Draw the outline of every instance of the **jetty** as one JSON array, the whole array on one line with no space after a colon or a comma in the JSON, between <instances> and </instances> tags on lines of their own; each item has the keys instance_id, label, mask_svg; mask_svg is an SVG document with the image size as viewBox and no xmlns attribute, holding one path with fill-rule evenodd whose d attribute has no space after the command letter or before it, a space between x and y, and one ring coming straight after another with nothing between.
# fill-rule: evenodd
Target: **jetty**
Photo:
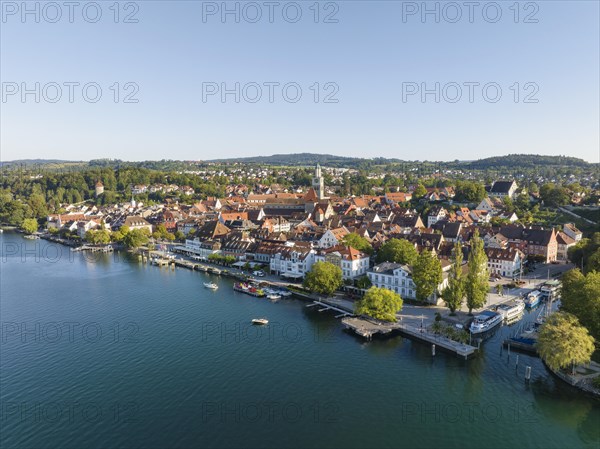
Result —
<instances>
[{"instance_id":1,"label":"jetty","mask_svg":"<svg viewBox=\"0 0 600 449\"><path fill-rule=\"evenodd\" d=\"M349 316L353 316L352 312L325 302L318 300L316 300L306 306L307 307L320 306L319 312L327 311L328 310L332 310L339 313L339 315L336 315L335 318L345 317Z\"/></svg>"},{"instance_id":2,"label":"jetty","mask_svg":"<svg viewBox=\"0 0 600 449\"><path fill-rule=\"evenodd\" d=\"M89 245L82 245L82 246L71 248L71 251L76 252L83 251L96 252L109 253L114 251L114 249L112 245L93 246Z\"/></svg>"},{"instance_id":3,"label":"jetty","mask_svg":"<svg viewBox=\"0 0 600 449\"><path fill-rule=\"evenodd\" d=\"M478 352L476 347L458 342L430 332L426 328L422 328L402 323L382 322L361 317L342 318L342 322L347 329L351 330L363 338L369 339L378 334L383 335L397 333L414 340L432 345L448 352L453 353L466 359ZM433 353L436 350L432 349Z\"/></svg>"}]
</instances>

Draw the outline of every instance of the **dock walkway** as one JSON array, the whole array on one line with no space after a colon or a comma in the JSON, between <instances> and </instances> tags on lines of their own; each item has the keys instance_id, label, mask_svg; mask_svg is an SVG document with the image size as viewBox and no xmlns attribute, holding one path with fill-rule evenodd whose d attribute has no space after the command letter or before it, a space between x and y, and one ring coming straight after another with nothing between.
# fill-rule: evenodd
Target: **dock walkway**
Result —
<instances>
[{"instance_id":1,"label":"dock walkway","mask_svg":"<svg viewBox=\"0 0 600 449\"><path fill-rule=\"evenodd\" d=\"M426 343L432 344L442 349L462 357L467 358L476 352L478 348L451 340L442 336L430 333L425 329L402 323L385 323L358 317L344 318L342 322L346 328L351 330L364 338L371 339L374 335L379 334L385 335L394 332L398 332L406 337Z\"/></svg>"}]
</instances>

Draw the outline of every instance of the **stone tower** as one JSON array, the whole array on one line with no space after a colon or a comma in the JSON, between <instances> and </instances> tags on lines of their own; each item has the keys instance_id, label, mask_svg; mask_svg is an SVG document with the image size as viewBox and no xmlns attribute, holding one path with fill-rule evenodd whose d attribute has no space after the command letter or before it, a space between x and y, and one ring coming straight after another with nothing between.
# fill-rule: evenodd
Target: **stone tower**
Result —
<instances>
[{"instance_id":1,"label":"stone tower","mask_svg":"<svg viewBox=\"0 0 600 449\"><path fill-rule=\"evenodd\" d=\"M324 199L325 190L324 185L324 181L322 175L322 170L320 164L317 163L315 170L314 176L312 180L312 187L315 191L319 200Z\"/></svg>"}]
</instances>

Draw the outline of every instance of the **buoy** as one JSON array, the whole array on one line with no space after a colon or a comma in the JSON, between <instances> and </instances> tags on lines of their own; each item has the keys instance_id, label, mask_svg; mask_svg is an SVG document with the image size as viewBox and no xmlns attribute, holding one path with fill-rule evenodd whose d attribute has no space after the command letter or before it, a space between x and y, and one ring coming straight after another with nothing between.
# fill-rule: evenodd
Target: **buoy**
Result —
<instances>
[{"instance_id":1,"label":"buoy","mask_svg":"<svg viewBox=\"0 0 600 449\"><path fill-rule=\"evenodd\" d=\"M435 356L436 347L435 344L432 344L432 356Z\"/></svg>"},{"instance_id":2,"label":"buoy","mask_svg":"<svg viewBox=\"0 0 600 449\"><path fill-rule=\"evenodd\" d=\"M531 374L531 366L527 366L525 372L525 378L528 382L530 380Z\"/></svg>"}]
</instances>

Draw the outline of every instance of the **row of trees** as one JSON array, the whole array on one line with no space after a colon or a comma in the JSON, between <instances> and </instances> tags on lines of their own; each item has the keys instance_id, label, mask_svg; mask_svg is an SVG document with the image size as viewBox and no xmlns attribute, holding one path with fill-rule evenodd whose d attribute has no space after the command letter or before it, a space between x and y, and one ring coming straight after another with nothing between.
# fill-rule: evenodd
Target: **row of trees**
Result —
<instances>
[{"instance_id":1,"label":"row of trees","mask_svg":"<svg viewBox=\"0 0 600 449\"><path fill-rule=\"evenodd\" d=\"M467 272L465 277L463 270L463 248L459 241L454 246L452 258L452 263L448 277L448 285L442 293L443 298L452 315L461 308L465 297L467 306L471 315L473 309L481 308L485 305L489 288L489 272L487 266L487 257L485 253L483 240L479 236L477 231L471 241L471 247L469 253L467 265Z\"/></svg>"},{"instance_id":2,"label":"row of trees","mask_svg":"<svg viewBox=\"0 0 600 449\"><path fill-rule=\"evenodd\" d=\"M136 248L148 244L151 236L153 236L147 228L131 230L128 226L122 226L119 230L111 232L106 229L93 229L86 232L85 237L86 241L92 244L107 244L113 242L122 244L130 248Z\"/></svg>"}]
</instances>

